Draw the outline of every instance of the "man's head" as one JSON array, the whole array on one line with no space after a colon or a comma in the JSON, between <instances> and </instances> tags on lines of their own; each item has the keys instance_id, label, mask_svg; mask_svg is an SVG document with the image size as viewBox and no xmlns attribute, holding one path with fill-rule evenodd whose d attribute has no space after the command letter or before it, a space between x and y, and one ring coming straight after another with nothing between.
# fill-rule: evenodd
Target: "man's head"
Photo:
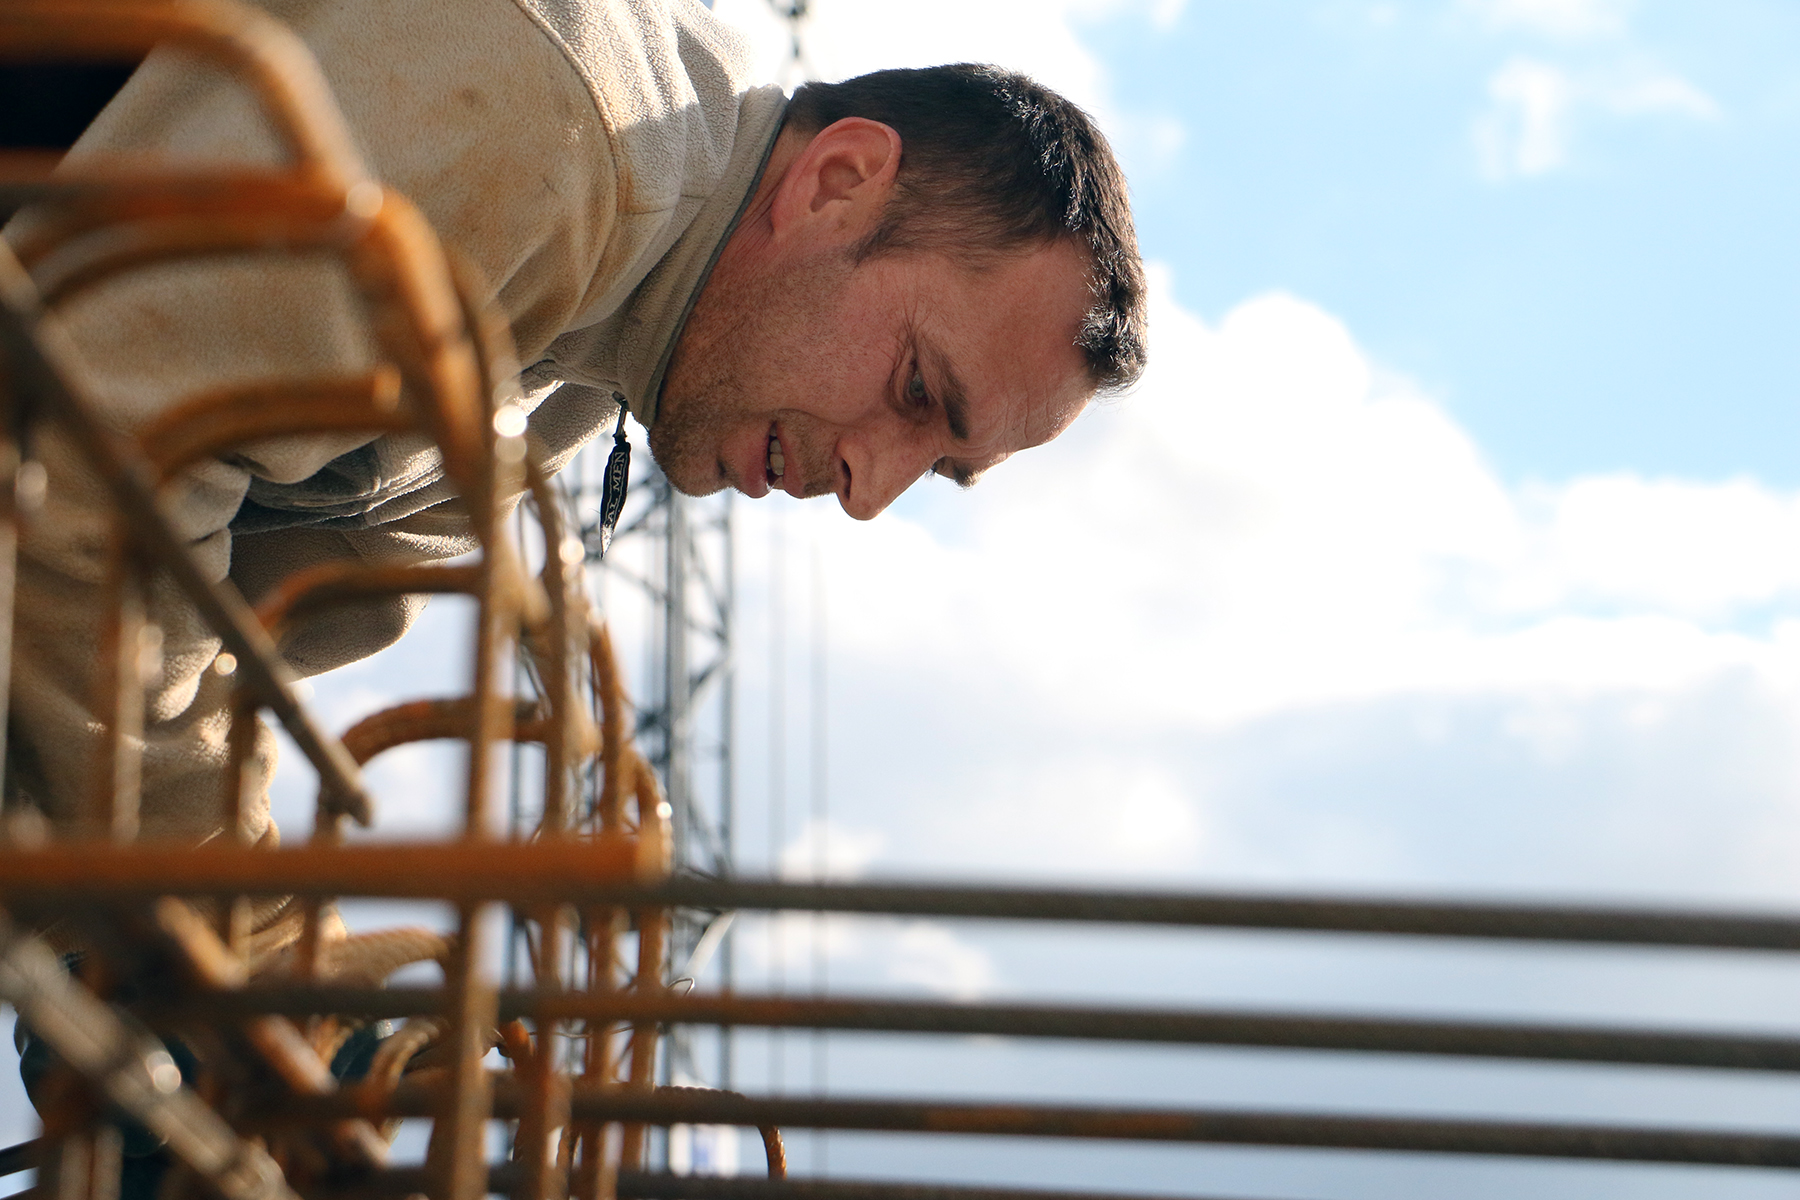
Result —
<instances>
[{"instance_id":1,"label":"man's head","mask_svg":"<svg viewBox=\"0 0 1800 1200\"><path fill-rule=\"evenodd\" d=\"M1144 286L1122 176L1103 138L1081 110L1022 76L981 65L877 72L838 84L809 84L797 91L759 189L726 246L677 344L650 439L658 461L678 488L698 495L732 485L756 497L776 485L796 495L835 493L851 516L872 517L919 476L933 469L964 482L1016 451L1061 433L1093 393L1126 388L1142 371Z\"/></svg>"}]
</instances>

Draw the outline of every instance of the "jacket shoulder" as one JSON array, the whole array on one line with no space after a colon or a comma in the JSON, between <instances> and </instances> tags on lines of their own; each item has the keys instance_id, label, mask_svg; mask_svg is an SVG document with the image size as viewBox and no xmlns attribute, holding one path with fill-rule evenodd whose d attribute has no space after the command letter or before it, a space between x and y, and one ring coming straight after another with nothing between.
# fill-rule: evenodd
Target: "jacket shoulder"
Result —
<instances>
[{"instance_id":1,"label":"jacket shoulder","mask_svg":"<svg viewBox=\"0 0 1800 1200\"><path fill-rule=\"evenodd\" d=\"M752 58L744 38L694 0L513 0L518 6L557 45L587 88L620 163L620 212L654 212L674 208L682 195L707 195L724 177L737 144L741 98L754 86Z\"/></svg>"}]
</instances>

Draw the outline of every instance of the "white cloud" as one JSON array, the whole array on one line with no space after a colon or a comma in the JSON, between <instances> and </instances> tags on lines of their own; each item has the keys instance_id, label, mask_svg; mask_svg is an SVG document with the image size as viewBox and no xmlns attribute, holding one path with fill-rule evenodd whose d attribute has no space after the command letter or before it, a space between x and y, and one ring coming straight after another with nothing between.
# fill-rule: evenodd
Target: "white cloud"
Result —
<instances>
[{"instance_id":1,"label":"white cloud","mask_svg":"<svg viewBox=\"0 0 1800 1200\"><path fill-rule=\"evenodd\" d=\"M1085 745L1041 756L1009 755L986 770L955 781L950 788L968 798L948 812L934 815L934 869L984 867L1003 861L1011 872L1054 878L1168 876L1186 869L1205 848L1207 829L1203 806L1172 770L1162 763L1137 761L1128 753Z\"/></svg>"},{"instance_id":2,"label":"white cloud","mask_svg":"<svg viewBox=\"0 0 1800 1200\"><path fill-rule=\"evenodd\" d=\"M943 925L921 921L905 924L893 946L887 975L892 982L916 987L958 1000L973 1000L992 991L999 980L991 959L986 952L964 940Z\"/></svg>"},{"instance_id":3,"label":"white cloud","mask_svg":"<svg viewBox=\"0 0 1800 1200\"><path fill-rule=\"evenodd\" d=\"M1618 118L1659 117L1709 121L1719 118L1722 110L1714 99L1690 81L1645 61L1623 62L1575 72L1535 59L1516 57L1499 67L1487 82L1488 106L1475 122L1473 136L1482 174L1492 180L1541 175L1568 164L1574 132L1586 114L1598 113Z\"/></svg>"},{"instance_id":4,"label":"white cloud","mask_svg":"<svg viewBox=\"0 0 1800 1200\"><path fill-rule=\"evenodd\" d=\"M1070 18L1097 17L1121 6L1062 0L1040 3L1017 0L971 5L958 0L917 0L904 4L849 0L814 0L802 33L808 64L819 79L837 80L876 69L925 66L958 61L995 62L1027 73L1092 109L1102 96L1101 67L1079 40ZM786 26L774 17L764 0L717 0L714 12L749 35L766 77L777 77L791 46ZM1172 10L1168 0L1150 0L1151 13Z\"/></svg>"},{"instance_id":5,"label":"white cloud","mask_svg":"<svg viewBox=\"0 0 1800 1200\"><path fill-rule=\"evenodd\" d=\"M804 913L785 913L772 918L756 917L744 919L734 941L746 959L750 977L762 980L774 991L800 991L827 980L833 988L888 988L898 984L957 999L971 999L995 990L1000 977L989 953L947 925L924 920L866 919Z\"/></svg>"},{"instance_id":6,"label":"white cloud","mask_svg":"<svg viewBox=\"0 0 1800 1200\"><path fill-rule=\"evenodd\" d=\"M1718 118L1722 111L1717 101L1693 83L1680 76L1648 64L1628 64L1597 81L1593 90L1595 101L1609 111L1623 116L1664 115L1710 120Z\"/></svg>"},{"instance_id":7,"label":"white cloud","mask_svg":"<svg viewBox=\"0 0 1800 1200\"><path fill-rule=\"evenodd\" d=\"M779 854L779 874L784 877L798 879L848 879L862 876L884 847L888 838L882 831L847 827L834 822L809 819L799 836L792 840Z\"/></svg>"},{"instance_id":8,"label":"white cloud","mask_svg":"<svg viewBox=\"0 0 1800 1200\"><path fill-rule=\"evenodd\" d=\"M1576 91L1565 72L1551 65L1528 59L1515 59L1502 66L1488 81L1489 108L1478 120L1474 136L1484 176L1493 179L1539 175L1563 165L1568 154L1569 122Z\"/></svg>"},{"instance_id":9,"label":"white cloud","mask_svg":"<svg viewBox=\"0 0 1800 1200\"><path fill-rule=\"evenodd\" d=\"M870 924L833 915L791 912L771 916L746 917L732 935L738 949L746 952L756 974L778 982L777 987L804 986L819 966L862 962L872 954L874 940L887 940L883 931L872 932Z\"/></svg>"},{"instance_id":10,"label":"white cloud","mask_svg":"<svg viewBox=\"0 0 1800 1200\"><path fill-rule=\"evenodd\" d=\"M1153 271L1151 371L1136 393L1090 412L1059 440L1005 464L968 494L927 483L874 523L854 524L825 506L790 510L820 542L830 598L834 815L854 829L885 832L880 868L908 874L1144 883L1468 887L1790 895L1783 855L1800 838L1800 493L1741 478L1714 482L1612 474L1512 485L1498 477L1464 429L1419 386L1373 364L1340 320L1293 295L1265 294L1208 323L1179 307L1162 270ZM746 545L762 545L765 505L738 508ZM866 947L839 961L872 970L882 960Z\"/></svg>"},{"instance_id":11,"label":"white cloud","mask_svg":"<svg viewBox=\"0 0 1800 1200\"><path fill-rule=\"evenodd\" d=\"M1713 484L1613 476L1513 489L1496 478L1464 431L1414 386L1376 372L1341 323L1307 302L1276 294L1247 302L1210 327L1174 305L1163 282L1156 289L1152 370L1136 395L1087 415L1058 443L1008 464L970 495L944 494L866 527L823 521L839 661L1013 704L1025 692L1032 710L1091 729L1228 724L1294 708L1398 694L1679 687L1714 670L1743 665L1780 680L1800 679L1800 624L1777 623L1760 635L1736 630L1735 620L1800 600L1800 498L1745 480Z\"/></svg>"},{"instance_id":12,"label":"white cloud","mask_svg":"<svg viewBox=\"0 0 1800 1200\"><path fill-rule=\"evenodd\" d=\"M1153 31L1168 31L1180 20L1187 0L994 0L976 5L957 0L812 0L802 34L806 68L816 79L839 80L877 69L928 66L960 61L989 62L1028 74L1090 111L1116 144L1122 158L1139 170L1161 167L1180 149L1186 137L1183 125L1168 112L1121 114L1111 102L1103 67L1084 43L1082 27L1102 21L1140 15ZM791 34L764 0L716 0L715 13L745 33L754 48L761 75L791 87L802 79L790 66Z\"/></svg>"},{"instance_id":13,"label":"white cloud","mask_svg":"<svg viewBox=\"0 0 1800 1200\"><path fill-rule=\"evenodd\" d=\"M1131 164L1138 174L1163 170L1175 162L1187 142L1187 128L1181 121L1169 114L1157 114L1126 122L1114 131L1111 139L1121 160Z\"/></svg>"},{"instance_id":14,"label":"white cloud","mask_svg":"<svg viewBox=\"0 0 1800 1200\"><path fill-rule=\"evenodd\" d=\"M1491 29L1524 32L1557 39L1578 39L1617 35L1626 31L1631 6L1628 0L1466 0L1465 8L1473 12Z\"/></svg>"},{"instance_id":15,"label":"white cloud","mask_svg":"<svg viewBox=\"0 0 1800 1200\"><path fill-rule=\"evenodd\" d=\"M1186 8L1186 0L1151 0L1149 11L1151 22L1155 28L1166 31L1175 27Z\"/></svg>"},{"instance_id":16,"label":"white cloud","mask_svg":"<svg viewBox=\"0 0 1800 1200\"><path fill-rule=\"evenodd\" d=\"M1169 772L1139 765L1136 769L1112 774L1088 793L1101 819L1097 834L1099 848L1115 859L1124 859L1146 867L1189 862L1201 844L1203 830L1196 806Z\"/></svg>"},{"instance_id":17,"label":"white cloud","mask_svg":"<svg viewBox=\"0 0 1800 1200\"><path fill-rule=\"evenodd\" d=\"M1771 603L1793 594L1800 576L1800 499L1776 493L1746 478L1709 485L1680 480L1646 480L1629 474L1582 478L1558 489L1529 489L1521 499L1544 510L1532 556L1511 579L1510 603L1522 607L1591 603L1638 608L1701 618L1728 619L1734 610Z\"/></svg>"},{"instance_id":18,"label":"white cloud","mask_svg":"<svg viewBox=\"0 0 1800 1200\"><path fill-rule=\"evenodd\" d=\"M1474 124L1473 136L1481 171L1491 180L1540 175L1567 164L1572 136L1584 117L1602 115L1616 118L1663 117L1711 120L1722 115L1718 102L1697 84L1662 66L1636 46L1629 29L1630 4L1625 0L1465 0L1464 6L1493 34L1527 34L1559 43L1587 43L1584 51L1565 45L1558 63L1531 56L1513 56L1494 70L1486 84L1488 103Z\"/></svg>"}]
</instances>

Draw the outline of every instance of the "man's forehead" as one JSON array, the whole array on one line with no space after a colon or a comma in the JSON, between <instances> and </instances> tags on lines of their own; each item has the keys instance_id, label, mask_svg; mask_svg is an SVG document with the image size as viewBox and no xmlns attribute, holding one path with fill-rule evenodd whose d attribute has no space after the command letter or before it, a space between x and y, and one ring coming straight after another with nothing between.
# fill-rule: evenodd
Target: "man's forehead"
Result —
<instances>
[{"instance_id":1,"label":"man's forehead","mask_svg":"<svg viewBox=\"0 0 1800 1200\"><path fill-rule=\"evenodd\" d=\"M1048 244L1001 266L975 269L949 262L936 272L938 285L957 294L927 308L930 312L918 331L920 355L935 376L933 383L953 437L960 442L982 442L1005 437L1015 450L1045 442L1065 428L1096 390L1077 342L1089 301L1085 257L1059 244Z\"/></svg>"},{"instance_id":2,"label":"man's forehead","mask_svg":"<svg viewBox=\"0 0 1800 1200\"><path fill-rule=\"evenodd\" d=\"M976 349L965 356L926 344L922 338L919 355L929 386L944 411L945 423L953 441L972 450L1015 450L1037 445L1056 436L1079 413L1095 390L1080 354L1074 346L1060 347L1051 341L1039 355L1008 353L999 356Z\"/></svg>"},{"instance_id":3,"label":"man's forehead","mask_svg":"<svg viewBox=\"0 0 1800 1200\"><path fill-rule=\"evenodd\" d=\"M1065 431L1085 407L1094 390L1084 367L1070 374L1070 387L1058 395L1021 395L1016 392L990 406L964 399L972 421L978 422L971 438L963 441L964 452L954 450L938 463L937 472L952 477L960 487L972 487L985 473L1018 452L1048 443ZM946 406L946 424L950 421Z\"/></svg>"}]
</instances>

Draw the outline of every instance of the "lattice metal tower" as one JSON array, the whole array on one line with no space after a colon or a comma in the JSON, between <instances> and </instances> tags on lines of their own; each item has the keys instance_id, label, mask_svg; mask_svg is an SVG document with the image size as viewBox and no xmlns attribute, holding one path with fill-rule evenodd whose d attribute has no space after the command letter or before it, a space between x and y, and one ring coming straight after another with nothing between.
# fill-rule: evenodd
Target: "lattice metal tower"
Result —
<instances>
[{"instance_id":1,"label":"lattice metal tower","mask_svg":"<svg viewBox=\"0 0 1800 1200\"><path fill-rule=\"evenodd\" d=\"M651 458L638 430L632 465L633 482L612 544L602 562L597 524L608 438L583 451L561 472L560 481L587 552L592 590L612 628L622 663L629 665L641 650L632 684L639 743L659 775L671 806L676 869L721 879L733 874L735 830L734 759L734 691L735 569L730 492L698 500L675 492ZM734 979L729 915L700 911L678 912L671 942L671 971L696 975L716 961L724 988ZM663 1076L728 1087L732 1078L731 1031L720 1030L712 1047L697 1045L693 1029L678 1026L667 1040ZM800 40L809 0L770 0L771 9L788 27L788 48L778 78L788 88L811 76Z\"/></svg>"},{"instance_id":2,"label":"lattice metal tower","mask_svg":"<svg viewBox=\"0 0 1800 1200\"><path fill-rule=\"evenodd\" d=\"M583 451L561 474L587 552L592 590L614 632L623 664L641 654L632 684L638 742L657 772L672 810L673 851L677 870L720 879L732 875L734 832L734 697L732 665L735 594L730 492L698 500L675 492L640 442L634 446L632 484L614 540L603 561L598 558L602 471L610 441ZM715 913L682 909L673 923L670 963L674 975L697 974L716 955L727 988L733 974L727 921ZM708 1054L691 1033L670 1039L663 1074L721 1086L730 1084L729 1032L725 1032Z\"/></svg>"}]
</instances>

